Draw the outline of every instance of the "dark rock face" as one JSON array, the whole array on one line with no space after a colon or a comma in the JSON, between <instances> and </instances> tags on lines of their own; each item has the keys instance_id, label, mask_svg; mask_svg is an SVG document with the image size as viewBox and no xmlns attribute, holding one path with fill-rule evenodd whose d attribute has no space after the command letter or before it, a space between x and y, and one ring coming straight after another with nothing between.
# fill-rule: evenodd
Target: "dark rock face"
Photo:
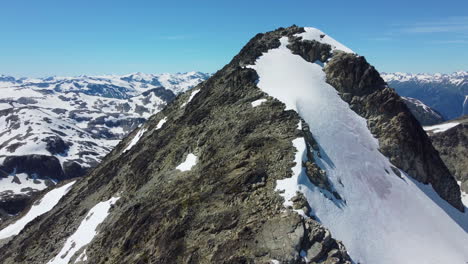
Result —
<instances>
[{"instance_id":1,"label":"dark rock face","mask_svg":"<svg viewBox=\"0 0 468 264\"><path fill-rule=\"evenodd\" d=\"M362 57L352 54L338 53L332 57L324 69L327 76L327 82L337 89L343 99L350 104L351 108L357 113L368 120L368 125L371 131L379 140L381 152L390 159L393 164L402 169L419 181L426 184L430 183L441 197L463 212L464 207L461 201L459 188L455 180L443 162L424 131L400 97L393 89L386 87L385 83L376 70Z\"/></svg>"},{"instance_id":2,"label":"dark rock face","mask_svg":"<svg viewBox=\"0 0 468 264\"><path fill-rule=\"evenodd\" d=\"M364 57L337 51L338 54L334 55L332 59L324 69L327 75L327 82L338 90L341 94L349 94L353 96L361 96L369 94L377 90L381 90L386 87L386 84L374 67L368 64Z\"/></svg>"},{"instance_id":3,"label":"dark rock face","mask_svg":"<svg viewBox=\"0 0 468 264\"><path fill-rule=\"evenodd\" d=\"M147 96L151 93L152 93L159 97L163 100L169 103L170 102L175 99L176 96L173 91L164 88L163 86L146 91L142 93L143 96Z\"/></svg>"},{"instance_id":4,"label":"dark rock face","mask_svg":"<svg viewBox=\"0 0 468 264\"><path fill-rule=\"evenodd\" d=\"M3 220L10 217L9 215L15 215L22 211L27 207L28 207L36 195L34 193L30 193L27 195L20 195L20 194L4 199L0 195L0 211L2 211L6 214L2 217L2 221ZM36 194L39 192L35 192Z\"/></svg>"},{"instance_id":5,"label":"dark rock face","mask_svg":"<svg viewBox=\"0 0 468 264\"><path fill-rule=\"evenodd\" d=\"M86 174L87 170L87 169L82 167L79 163L72 161L67 161L63 163L63 169L64 173L68 179L78 177L80 177Z\"/></svg>"},{"instance_id":6,"label":"dark rock face","mask_svg":"<svg viewBox=\"0 0 468 264\"><path fill-rule=\"evenodd\" d=\"M52 156L40 155L25 155L23 156L12 156L6 157L3 166L6 172L11 173L15 172L18 173L25 173L29 175L36 174L38 178L45 179L51 178L58 180L62 180L66 178L59 161L56 157Z\"/></svg>"},{"instance_id":7,"label":"dark rock face","mask_svg":"<svg viewBox=\"0 0 468 264\"><path fill-rule=\"evenodd\" d=\"M114 149L96 169L76 183L74 187L53 210L38 219L0 249L5 263L45 263L58 253L67 237L74 232L92 206L113 196L120 196L95 238L86 248L89 263L268 263L274 259L286 263L302 263L301 253L310 254L312 260L330 263L351 263L343 245L334 239L327 230L312 218L304 219L290 208L283 208L283 198L275 191L276 181L291 176L295 153L292 141L304 133L296 128L300 118L295 111L286 111L283 103L271 98L260 106L252 107L251 102L267 95L256 87L257 75L253 70L239 66L255 59L255 55L276 44L277 37L300 31L296 26L257 36L248 44L250 50L245 49L229 64L207 81L194 88L201 91L186 105L190 92L179 96L168 107L154 116L140 129L147 129L140 140L129 151L122 153L138 131L134 132ZM175 169L190 152L197 156L197 163L191 170L183 172ZM168 120L159 130L158 123L164 118Z\"/></svg>"},{"instance_id":8,"label":"dark rock face","mask_svg":"<svg viewBox=\"0 0 468 264\"><path fill-rule=\"evenodd\" d=\"M290 37L291 43L287 46L293 53L301 56L307 61L312 62L319 61L323 63L331 56L331 46L326 44L321 43L317 41L313 41L307 40L297 41L301 39L297 37Z\"/></svg>"},{"instance_id":9,"label":"dark rock face","mask_svg":"<svg viewBox=\"0 0 468 264\"><path fill-rule=\"evenodd\" d=\"M466 115L455 120L451 120L450 122L457 122L461 124L442 132L434 133L429 133L430 138L434 146L438 151L442 159L456 179L461 182L461 189L468 194L468 116Z\"/></svg>"},{"instance_id":10,"label":"dark rock face","mask_svg":"<svg viewBox=\"0 0 468 264\"><path fill-rule=\"evenodd\" d=\"M69 145L65 143L61 137L57 136L50 136L52 137L48 137L43 140L44 141L46 142L46 150L52 154L53 155L59 154L63 154L68 151Z\"/></svg>"}]
</instances>

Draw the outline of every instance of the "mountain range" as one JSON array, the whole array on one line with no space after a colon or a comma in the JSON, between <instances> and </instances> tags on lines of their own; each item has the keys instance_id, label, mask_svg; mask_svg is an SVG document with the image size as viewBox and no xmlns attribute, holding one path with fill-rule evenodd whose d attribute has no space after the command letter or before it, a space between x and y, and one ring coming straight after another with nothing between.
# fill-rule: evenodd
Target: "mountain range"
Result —
<instances>
[{"instance_id":1,"label":"mountain range","mask_svg":"<svg viewBox=\"0 0 468 264\"><path fill-rule=\"evenodd\" d=\"M418 99L438 112L447 120L453 119L468 114L468 71L459 71L451 74L421 74L399 73L382 73L382 78L402 96Z\"/></svg>"},{"instance_id":2,"label":"mountain range","mask_svg":"<svg viewBox=\"0 0 468 264\"><path fill-rule=\"evenodd\" d=\"M28 78L16 78L8 76L0 76L0 212L0 219L16 214L29 204L30 198L39 191L60 181L81 176L98 164L106 154L110 152L121 139L143 123L152 115L160 111L179 94L188 90L200 82L208 78L209 74L197 72L172 74L147 74L137 73L120 76L112 75L102 76L52 77L36 79Z\"/></svg>"}]
</instances>

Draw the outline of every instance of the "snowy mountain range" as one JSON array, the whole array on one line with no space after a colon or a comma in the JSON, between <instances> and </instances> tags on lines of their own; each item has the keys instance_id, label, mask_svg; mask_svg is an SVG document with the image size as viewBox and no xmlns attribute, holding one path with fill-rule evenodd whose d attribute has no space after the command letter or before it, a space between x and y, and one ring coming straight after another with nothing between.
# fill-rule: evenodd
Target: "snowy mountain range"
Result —
<instances>
[{"instance_id":1,"label":"snowy mountain range","mask_svg":"<svg viewBox=\"0 0 468 264\"><path fill-rule=\"evenodd\" d=\"M160 111L180 93L184 92L209 77L209 74L197 72L172 74L146 74L138 73L119 76L114 75L98 76L31 78L16 78L9 76L0 75L0 210L12 214L25 207L30 196L58 181L83 175L90 168L96 166L107 153L125 136L144 122L152 115Z\"/></svg>"},{"instance_id":2,"label":"snowy mountain range","mask_svg":"<svg viewBox=\"0 0 468 264\"><path fill-rule=\"evenodd\" d=\"M423 102L437 111L447 120L459 117L468 113L468 71L459 71L451 74L421 74L399 73L382 73L382 78L388 83L390 87L395 88L400 95L417 99Z\"/></svg>"},{"instance_id":3,"label":"snowy mountain range","mask_svg":"<svg viewBox=\"0 0 468 264\"><path fill-rule=\"evenodd\" d=\"M0 255L4 264L23 263L255 263L413 264L466 263L468 259L468 212L457 183L421 126L400 97L364 58L318 29L293 26L255 35L229 63L207 80L178 96L126 137L85 177L60 183L53 190L42 195L28 212L0 224Z\"/></svg>"}]
</instances>

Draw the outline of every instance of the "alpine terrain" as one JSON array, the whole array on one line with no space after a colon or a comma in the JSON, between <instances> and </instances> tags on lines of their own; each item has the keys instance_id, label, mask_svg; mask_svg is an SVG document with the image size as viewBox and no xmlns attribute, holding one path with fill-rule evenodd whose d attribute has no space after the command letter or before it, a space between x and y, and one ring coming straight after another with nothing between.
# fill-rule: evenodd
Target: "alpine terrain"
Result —
<instances>
[{"instance_id":1,"label":"alpine terrain","mask_svg":"<svg viewBox=\"0 0 468 264\"><path fill-rule=\"evenodd\" d=\"M434 109L428 106L419 100L415 99L416 98L405 97L401 97L415 118L419 121L421 125L426 126L433 125L441 123L445 121L444 117L437 111Z\"/></svg>"},{"instance_id":2,"label":"alpine terrain","mask_svg":"<svg viewBox=\"0 0 468 264\"><path fill-rule=\"evenodd\" d=\"M468 116L466 115L459 118L442 123L437 125L424 127L430 137L433 145L438 150L441 157L452 174L454 175L461 187L462 193L462 199L464 199L465 204L468 203Z\"/></svg>"},{"instance_id":3,"label":"alpine terrain","mask_svg":"<svg viewBox=\"0 0 468 264\"><path fill-rule=\"evenodd\" d=\"M243 263L377 263L381 264L430 263L466 263L468 259L468 217L458 184L432 145L430 139L401 98L366 60L318 29L292 26L254 36L229 63L205 81L179 96L118 144L90 173L80 179L63 182L37 200L27 212L5 223L0 231L0 257L2 263ZM54 207L49 201L60 196L60 200Z\"/></svg>"},{"instance_id":4,"label":"alpine terrain","mask_svg":"<svg viewBox=\"0 0 468 264\"><path fill-rule=\"evenodd\" d=\"M156 75L139 73L120 76L112 76L53 77L38 79L0 76L0 219L5 219L27 207L31 198L39 194L38 192L59 181L84 175L89 169L97 165L101 160L121 139L140 125L149 117L160 110L175 98L177 94L184 92L207 78L210 75L196 72L176 74L162 74Z\"/></svg>"},{"instance_id":5,"label":"alpine terrain","mask_svg":"<svg viewBox=\"0 0 468 264\"><path fill-rule=\"evenodd\" d=\"M468 114L468 71L459 71L451 74L421 74L399 73L383 73L382 78L402 96L414 98L420 100L440 113L447 120L456 118Z\"/></svg>"}]
</instances>

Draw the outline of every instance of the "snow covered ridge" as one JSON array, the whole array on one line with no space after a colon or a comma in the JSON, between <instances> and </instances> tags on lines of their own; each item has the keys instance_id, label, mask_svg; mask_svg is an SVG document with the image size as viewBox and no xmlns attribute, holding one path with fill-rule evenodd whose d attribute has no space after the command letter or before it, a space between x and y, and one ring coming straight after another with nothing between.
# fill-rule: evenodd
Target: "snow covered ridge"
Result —
<instances>
[{"instance_id":1,"label":"snow covered ridge","mask_svg":"<svg viewBox=\"0 0 468 264\"><path fill-rule=\"evenodd\" d=\"M391 81L400 82L406 82L411 81L425 83L435 82L438 83L447 82L457 86L462 86L460 85L468 84L468 71L459 71L449 74L436 73L434 74L420 73L416 74L399 72L393 73L381 73L381 77L387 82L393 82Z\"/></svg>"},{"instance_id":2,"label":"snow covered ridge","mask_svg":"<svg viewBox=\"0 0 468 264\"><path fill-rule=\"evenodd\" d=\"M51 210L59 201L64 195L68 193L75 182L74 181L52 190L46 193L41 199L36 202L26 214L15 222L6 227L0 231L0 240L14 236L20 233L21 231L26 225L37 217Z\"/></svg>"},{"instance_id":3,"label":"snow covered ridge","mask_svg":"<svg viewBox=\"0 0 468 264\"><path fill-rule=\"evenodd\" d=\"M259 77L258 87L265 92L283 102L287 109L295 110L310 126L311 133L318 143L321 155L314 151L314 157L318 166L326 172L331 184L343 200L339 202L329 197L324 191L310 182L300 162L306 160L307 146L302 138L292 141L297 150L292 178L277 181L277 190L281 190L287 207L291 203L290 199L299 191L306 197L314 215L326 227L331 230L333 237L343 242L354 262L387 264L400 263L465 263L468 259L468 213L461 213L439 197L432 187L417 182L400 170L396 170L401 176L396 175L388 158L380 153L378 141L368 129L366 120L351 110L349 106L337 93L336 89L325 81L326 77L321 65L308 62L298 55L294 55L287 47L288 39L283 36L280 48L272 49L265 53L250 67L256 71ZM305 31L316 31L310 34L315 35L322 33L309 28Z\"/></svg>"},{"instance_id":4,"label":"snow covered ridge","mask_svg":"<svg viewBox=\"0 0 468 264\"><path fill-rule=\"evenodd\" d=\"M295 35L301 37L303 38L301 39L310 40L314 40L322 43L329 44L332 48L332 50L336 50L343 51L349 53L354 53L351 49L345 46L331 37L326 34L318 29L310 27L304 27L305 32Z\"/></svg>"}]
</instances>

